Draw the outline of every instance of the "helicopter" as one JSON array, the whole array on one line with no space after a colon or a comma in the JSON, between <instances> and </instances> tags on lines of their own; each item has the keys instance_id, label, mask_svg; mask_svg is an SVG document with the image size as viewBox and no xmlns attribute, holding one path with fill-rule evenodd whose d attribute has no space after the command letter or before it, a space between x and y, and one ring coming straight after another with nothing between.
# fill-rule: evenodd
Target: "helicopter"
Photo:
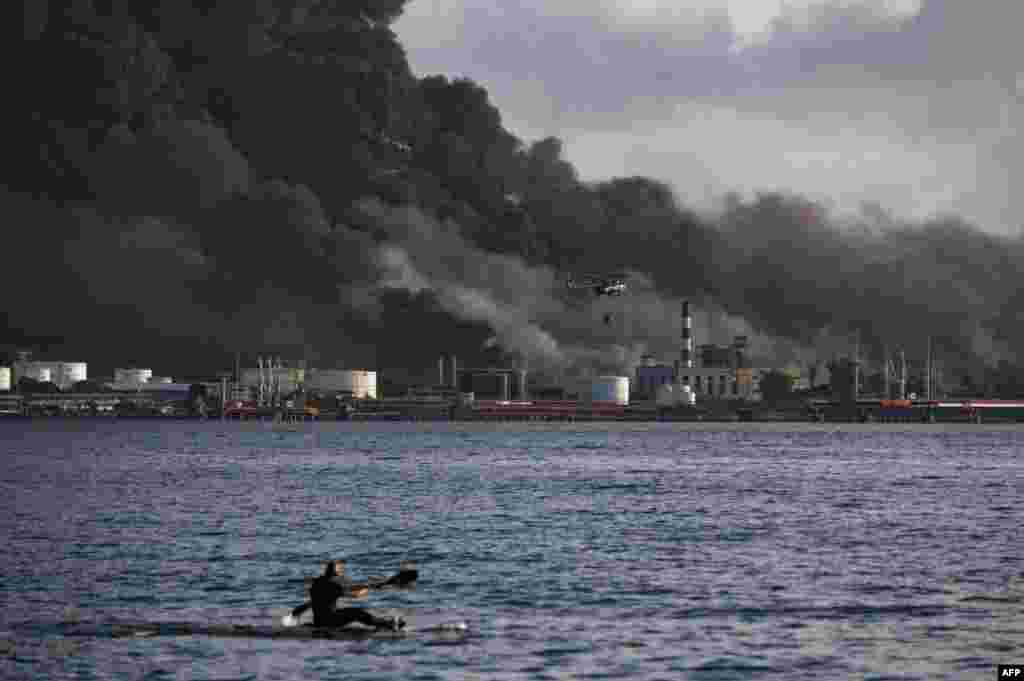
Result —
<instances>
[{"instance_id":1,"label":"helicopter","mask_svg":"<svg viewBox=\"0 0 1024 681\"><path fill-rule=\"evenodd\" d=\"M590 289L597 298L605 296L612 298L624 295L627 290L627 275L623 273L611 273L607 274L587 274L569 275L566 280L567 289ZM614 317L610 312L602 315L603 323L608 327L611 323Z\"/></svg>"},{"instance_id":2,"label":"helicopter","mask_svg":"<svg viewBox=\"0 0 1024 681\"><path fill-rule=\"evenodd\" d=\"M627 287L626 275L622 273L614 273L602 275L585 274L581 275L571 275L566 279L567 287L571 289L589 288L598 296L619 296L625 294Z\"/></svg>"}]
</instances>

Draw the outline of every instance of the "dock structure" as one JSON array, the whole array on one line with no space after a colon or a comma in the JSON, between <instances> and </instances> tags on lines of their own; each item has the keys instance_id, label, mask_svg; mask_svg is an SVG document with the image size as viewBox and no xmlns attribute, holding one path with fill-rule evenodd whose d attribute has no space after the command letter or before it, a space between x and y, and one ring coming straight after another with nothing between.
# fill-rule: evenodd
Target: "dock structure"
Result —
<instances>
[{"instance_id":1,"label":"dock structure","mask_svg":"<svg viewBox=\"0 0 1024 681\"><path fill-rule=\"evenodd\" d=\"M297 407L278 407L265 405L261 406L255 402L239 401L234 401L226 404L223 410L223 418L237 420L276 420L293 421L316 420L321 414L320 410L313 406Z\"/></svg>"},{"instance_id":2,"label":"dock structure","mask_svg":"<svg viewBox=\"0 0 1024 681\"><path fill-rule=\"evenodd\" d=\"M0 415L47 416L122 415L147 415L182 416L187 410L187 406L178 401L163 399L155 395L142 394L132 391L117 391L97 393L57 393L13 394L0 396Z\"/></svg>"},{"instance_id":3,"label":"dock structure","mask_svg":"<svg viewBox=\"0 0 1024 681\"><path fill-rule=\"evenodd\" d=\"M503 400L475 401L458 409L455 417L460 420L479 420L492 421L515 420L559 421L594 420L613 420L620 419L625 415L626 407L617 403L597 401L585 403L569 400L509 401Z\"/></svg>"},{"instance_id":4,"label":"dock structure","mask_svg":"<svg viewBox=\"0 0 1024 681\"><path fill-rule=\"evenodd\" d=\"M987 399L937 400L887 399L859 399L854 402L827 400L813 400L808 403L808 413L812 420L876 422L890 423L909 422L931 423L936 422L1024 422L1024 401Z\"/></svg>"},{"instance_id":5,"label":"dock structure","mask_svg":"<svg viewBox=\"0 0 1024 681\"><path fill-rule=\"evenodd\" d=\"M615 401L559 399L547 400L476 400L471 393L415 394L399 398L349 400L336 405L316 403L270 406L242 400L229 400L219 412L227 419L273 421L349 420L356 421L545 421L826 421L896 423L995 423L1024 422L1024 400L964 398L935 400L866 398L829 400L815 399L782 405L706 401L701 405L659 405L655 400L625 405ZM153 417L175 417L204 416L204 410L193 411L183 400L166 401L155 394L131 391L93 393L0 394L0 417L60 416Z\"/></svg>"}]
</instances>

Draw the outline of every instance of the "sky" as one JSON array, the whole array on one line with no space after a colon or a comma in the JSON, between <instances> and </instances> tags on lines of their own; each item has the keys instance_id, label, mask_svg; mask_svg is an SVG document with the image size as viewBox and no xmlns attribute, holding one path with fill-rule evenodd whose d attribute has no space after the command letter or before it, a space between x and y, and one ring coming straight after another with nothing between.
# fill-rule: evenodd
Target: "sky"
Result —
<instances>
[{"instance_id":1,"label":"sky","mask_svg":"<svg viewBox=\"0 0 1024 681\"><path fill-rule=\"evenodd\" d=\"M507 128L528 142L550 135L564 140L567 157L586 181L641 174L668 182L686 205L699 210L715 210L730 191L748 198L765 191L794 192L820 202L836 215L879 215L879 208L894 219L917 221L953 213L992 233L1014 235L1024 232L1024 195L1015 189L1024 174L1024 144L1018 130L1024 120L1024 56L1019 34L1024 21L1024 3L1011 0L705 0L683 3L665 0L517 0L412 0L395 26L415 74L470 78L487 88Z\"/></svg>"}]
</instances>

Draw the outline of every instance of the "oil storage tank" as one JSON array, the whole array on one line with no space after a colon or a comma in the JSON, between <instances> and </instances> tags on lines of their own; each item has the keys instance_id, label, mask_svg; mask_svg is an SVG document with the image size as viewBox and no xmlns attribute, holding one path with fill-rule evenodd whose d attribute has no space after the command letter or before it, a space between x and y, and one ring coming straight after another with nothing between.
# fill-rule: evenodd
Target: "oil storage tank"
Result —
<instances>
[{"instance_id":1,"label":"oil storage tank","mask_svg":"<svg viewBox=\"0 0 1024 681\"><path fill-rule=\"evenodd\" d=\"M18 379L26 378L40 382L50 382L52 378L52 373L50 367L41 363L29 362L17 367Z\"/></svg>"},{"instance_id":2,"label":"oil storage tank","mask_svg":"<svg viewBox=\"0 0 1024 681\"><path fill-rule=\"evenodd\" d=\"M79 382L87 380L87 362L56 362L52 367L52 381L62 389L68 388Z\"/></svg>"},{"instance_id":3,"label":"oil storage tank","mask_svg":"<svg viewBox=\"0 0 1024 681\"><path fill-rule=\"evenodd\" d=\"M367 399L377 399L377 376L375 371L356 370L320 369L309 372L307 387L314 392L334 394L351 394L354 398Z\"/></svg>"},{"instance_id":4,"label":"oil storage tank","mask_svg":"<svg viewBox=\"0 0 1024 681\"><path fill-rule=\"evenodd\" d=\"M0 367L0 391L10 391L12 383L11 367Z\"/></svg>"},{"instance_id":5,"label":"oil storage tank","mask_svg":"<svg viewBox=\"0 0 1024 681\"><path fill-rule=\"evenodd\" d=\"M590 386L590 402L610 402L624 406L629 405L629 378L622 376L602 376L592 379Z\"/></svg>"}]
</instances>

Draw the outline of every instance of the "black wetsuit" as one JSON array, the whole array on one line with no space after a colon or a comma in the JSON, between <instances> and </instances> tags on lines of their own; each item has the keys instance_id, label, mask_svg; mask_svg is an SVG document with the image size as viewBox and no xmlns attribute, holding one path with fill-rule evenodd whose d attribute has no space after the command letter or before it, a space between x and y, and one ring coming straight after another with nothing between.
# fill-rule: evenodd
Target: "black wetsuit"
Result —
<instances>
[{"instance_id":1,"label":"black wetsuit","mask_svg":"<svg viewBox=\"0 0 1024 681\"><path fill-rule=\"evenodd\" d=\"M336 608L336 601L348 593L349 582L343 578L332 576L322 575L313 581L310 592L311 605L314 612L314 626L324 626L341 627L357 622L371 627L382 628L392 628L394 621L390 618L379 617L364 609L347 607L343 608Z\"/></svg>"}]
</instances>

